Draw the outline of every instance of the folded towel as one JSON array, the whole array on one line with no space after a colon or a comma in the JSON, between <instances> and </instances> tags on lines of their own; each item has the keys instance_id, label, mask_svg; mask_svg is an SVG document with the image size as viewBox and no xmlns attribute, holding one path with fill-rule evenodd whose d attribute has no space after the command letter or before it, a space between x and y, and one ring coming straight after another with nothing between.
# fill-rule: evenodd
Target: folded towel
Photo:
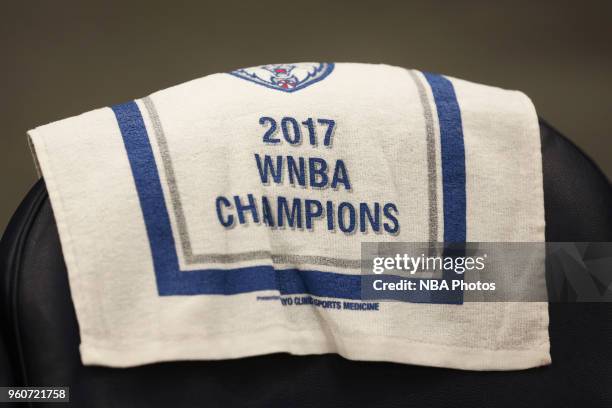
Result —
<instances>
[{"instance_id":1,"label":"folded towel","mask_svg":"<svg viewBox=\"0 0 612 408\"><path fill-rule=\"evenodd\" d=\"M523 94L443 76L384 65L337 63L269 64L208 76L111 108L104 108L30 130L29 135L53 205L81 334L80 355L84 364L127 366L171 360L233 358L277 352L297 354L338 353L350 359L388 361L475 370L528 368L550 363L547 303L462 303L365 302L360 299L359 273L362 242L544 242L544 219L541 156L537 117L531 101Z\"/></svg>"}]
</instances>

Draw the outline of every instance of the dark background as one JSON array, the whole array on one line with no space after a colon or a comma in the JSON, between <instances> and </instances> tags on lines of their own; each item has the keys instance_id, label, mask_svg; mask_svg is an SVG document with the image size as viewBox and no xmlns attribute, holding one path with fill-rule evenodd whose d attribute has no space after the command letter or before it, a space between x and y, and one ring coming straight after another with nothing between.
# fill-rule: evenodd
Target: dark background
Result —
<instances>
[{"instance_id":1,"label":"dark background","mask_svg":"<svg viewBox=\"0 0 612 408\"><path fill-rule=\"evenodd\" d=\"M612 1L463 1L395 2L373 1L219 1L186 3L178 1L155 2L97 1L26 1L3 4L0 9L0 192L0 232L36 177L27 146L25 132L34 127L93 109L144 96L159 89L212 73L228 71L240 67L279 62L320 61L385 63L441 73L491 85L522 90L532 98L539 113L591 156L612 179L612 104L610 94L612 87Z\"/></svg>"}]
</instances>

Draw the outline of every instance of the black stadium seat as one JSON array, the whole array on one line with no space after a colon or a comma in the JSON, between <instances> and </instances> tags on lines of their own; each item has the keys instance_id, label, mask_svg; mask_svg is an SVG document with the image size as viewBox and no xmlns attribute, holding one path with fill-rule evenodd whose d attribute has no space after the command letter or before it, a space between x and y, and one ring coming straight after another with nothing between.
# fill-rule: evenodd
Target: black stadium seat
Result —
<instances>
[{"instance_id":1,"label":"black stadium seat","mask_svg":"<svg viewBox=\"0 0 612 408\"><path fill-rule=\"evenodd\" d=\"M71 299L66 271L55 223L44 181L40 180L33 187L17 210L3 236L0 247L0 290L2 302L0 316L0 385L31 386L70 386L71 407L226 407L239 406L262 407L413 407L612 407L612 303L550 303L551 366L521 371L497 372L475 372L385 363L349 361L336 355L296 356L277 354L232 360L161 363L125 369L117 369L82 365L79 356L79 330ZM612 187L594 163L556 130L541 120L547 241L612 241Z\"/></svg>"}]
</instances>

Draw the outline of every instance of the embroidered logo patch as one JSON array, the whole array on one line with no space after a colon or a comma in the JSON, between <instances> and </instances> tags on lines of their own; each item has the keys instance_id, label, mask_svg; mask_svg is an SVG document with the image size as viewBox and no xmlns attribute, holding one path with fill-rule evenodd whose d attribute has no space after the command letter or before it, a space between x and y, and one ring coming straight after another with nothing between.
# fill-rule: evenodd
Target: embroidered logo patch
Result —
<instances>
[{"instance_id":1,"label":"embroidered logo patch","mask_svg":"<svg viewBox=\"0 0 612 408\"><path fill-rule=\"evenodd\" d=\"M334 67L334 63L294 63L292 64L271 64L239 69L229 73L235 76L250 81L263 86L285 92L294 92L307 87L326 78L333 71Z\"/></svg>"}]
</instances>

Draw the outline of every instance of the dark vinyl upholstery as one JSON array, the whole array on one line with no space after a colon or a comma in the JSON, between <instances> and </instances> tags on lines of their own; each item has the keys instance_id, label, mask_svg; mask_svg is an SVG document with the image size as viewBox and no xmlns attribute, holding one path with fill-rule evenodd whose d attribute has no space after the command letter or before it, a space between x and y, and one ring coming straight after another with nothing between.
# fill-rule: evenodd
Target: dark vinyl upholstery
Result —
<instances>
[{"instance_id":1,"label":"dark vinyl upholstery","mask_svg":"<svg viewBox=\"0 0 612 408\"><path fill-rule=\"evenodd\" d=\"M475 372L385 363L349 361L336 355L325 355L300 357L278 354L224 361L204 361L163 363L125 369L85 367L80 363L78 326L70 295L68 280L52 211L43 180L33 187L16 212L2 239L0 247L0 381L1 385L70 386L72 407L362 407L612 407L612 303L550 304L551 366L521 371L499 372ZM541 122L547 241L612 241L612 187L593 163L570 142L545 122Z\"/></svg>"}]
</instances>

